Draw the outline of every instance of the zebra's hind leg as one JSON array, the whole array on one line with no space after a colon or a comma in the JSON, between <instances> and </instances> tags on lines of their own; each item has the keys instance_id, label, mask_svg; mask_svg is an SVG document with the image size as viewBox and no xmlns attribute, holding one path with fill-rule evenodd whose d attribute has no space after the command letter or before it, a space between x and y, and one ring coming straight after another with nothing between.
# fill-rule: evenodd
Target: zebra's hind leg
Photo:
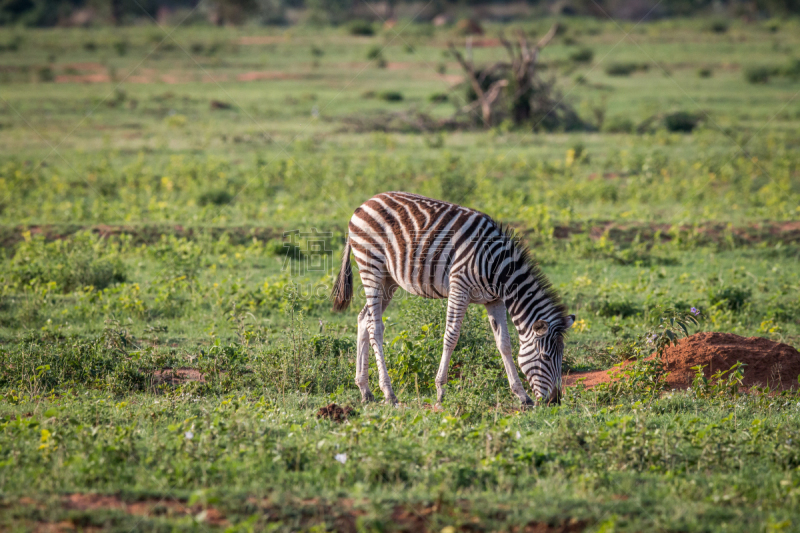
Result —
<instances>
[{"instance_id":1,"label":"zebra's hind leg","mask_svg":"<svg viewBox=\"0 0 800 533\"><path fill-rule=\"evenodd\" d=\"M440 407L444 398L444 394L445 386L448 380L448 373L451 355L458 341L462 324L469 302L468 292L460 289L457 282L451 281L451 285L448 300L445 331L444 332L444 345L442 357L435 381L437 392L437 403Z\"/></svg>"},{"instance_id":2,"label":"zebra's hind leg","mask_svg":"<svg viewBox=\"0 0 800 533\"><path fill-rule=\"evenodd\" d=\"M495 301L485 305L489 318L490 325L493 332L497 347L500 352L511 390L519 399L523 406L535 406L534 402L527 394L517 372L516 366L514 362L506 316L506 307L502 301Z\"/></svg>"},{"instance_id":3,"label":"zebra's hind leg","mask_svg":"<svg viewBox=\"0 0 800 533\"><path fill-rule=\"evenodd\" d=\"M377 287L371 287L365 286L365 291L367 299L366 307L369 309L368 322L370 342L374 351L379 374L379 384L385 398L385 402L390 405L396 405L398 402L393 390L392 385L385 362L383 346L383 341L384 325L382 319L382 312L388 303L389 296L386 296L387 301L383 301L383 283Z\"/></svg>"},{"instance_id":4,"label":"zebra's hind leg","mask_svg":"<svg viewBox=\"0 0 800 533\"><path fill-rule=\"evenodd\" d=\"M355 381L361 393L362 398L362 402L371 402L376 399L369 389L368 375L369 365L370 335L369 330L369 309L365 304L358 316L357 356L356 359L356 376Z\"/></svg>"}]
</instances>

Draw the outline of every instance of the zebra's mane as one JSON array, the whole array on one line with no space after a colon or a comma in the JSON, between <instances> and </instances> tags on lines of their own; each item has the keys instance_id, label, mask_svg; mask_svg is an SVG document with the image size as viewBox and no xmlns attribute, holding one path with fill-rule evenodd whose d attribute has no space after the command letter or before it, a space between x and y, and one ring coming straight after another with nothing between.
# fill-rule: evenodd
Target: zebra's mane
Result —
<instances>
[{"instance_id":1,"label":"zebra's mane","mask_svg":"<svg viewBox=\"0 0 800 533\"><path fill-rule=\"evenodd\" d=\"M505 239L513 246L514 250L518 252L522 261L528 266L531 275L534 279L536 283L555 308L558 314L559 318L563 319L568 315L567 310L560 297L534 258L528 245L524 243L516 230L508 224L499 223L492 219ZM563 335L567 330L561 329Z\"/></svg>"}]
</instances>

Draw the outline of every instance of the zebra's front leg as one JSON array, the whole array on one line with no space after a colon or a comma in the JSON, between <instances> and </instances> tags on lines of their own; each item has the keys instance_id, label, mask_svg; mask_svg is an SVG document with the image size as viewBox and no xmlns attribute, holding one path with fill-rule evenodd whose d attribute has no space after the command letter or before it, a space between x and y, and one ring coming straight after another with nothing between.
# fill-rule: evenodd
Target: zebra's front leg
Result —
<instances>
[{"instance_id":1,"label":"zebra's front leg","mask_svg":"<svg viewBox=\"0 0 800 533\"><path fill-rule=\"evenodd\" d=\"M367 305L369 308L369 328L370 342L375 353L377 366L379 373L379 385L384 395L386 403L390 405L396 405L398 401L393 391L391 382L385 362L383 346L383 341L384 325L382 319L382 308L380 297L376 298L371 298L369 292L367 295Z\"/></svg>"},{"instance_id":2,"label":"zebra's front leg","mask_svg":"<svg viewBox=\"0 0 800 533\"><path fill-rule=\"evenodd\" d=\"M510 338L506 316L506 307L502 301L496 301L485 305L498 350L501 356L511 390L519 399L522 405L528 407L536 405L528 395L520 379L514 362Z\"/></svg>"},{"instance_id":3,"label":"zebra's front leg","mask_svg":"<svg viewBox=\"0 0 800 533\"><path fill-rule=\"evenodd\" d=\"M457 286L451 280L451 289L448 298L448 304L444 337L443 355L440 364L435 381L437 392L437 405L441 406L444 398L445 386L447 384L449 367L451 356L458 341L462 324L469 302L468 292L458 290Z\"/></svg>"},{"instance_id":4,"label":"zebra's front leg","mask_svg":"<svg viewBox=\"0 0 800 533\"><path fill-rule=\"evenodd\" d=\"M357 356L356 361L356 376L355 381L361 393L362 398L362 402L371 402L376 399L369 389L368 375L369 367L370 333L369 332L369 310L366 305L361 311L358 316Z\"/></svg>"}]
</instances>

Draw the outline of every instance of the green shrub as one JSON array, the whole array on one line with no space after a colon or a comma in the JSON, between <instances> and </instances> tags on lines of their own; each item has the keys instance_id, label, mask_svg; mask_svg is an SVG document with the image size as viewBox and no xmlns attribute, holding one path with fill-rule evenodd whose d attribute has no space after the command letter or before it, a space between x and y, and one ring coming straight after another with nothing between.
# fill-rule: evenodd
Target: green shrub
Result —
<instances>
[{"instance_id":1,"label":"green shrub","mask_svg":"<svg viewBox=\"0 0 800 533\"><path fill-rule=\"evenodd\" d=\"M37 75L40 82L50 82L54 81L55 77L53 70L48 66L38 68Z\"/></svg>"},{"instance_id":2,"label":"green shrub","mask_svg":"<svg viewBox=\"0 0 800 533\"><path fill-rule=\"evenodd\" d=\"M390 91L384 91L380 93L380 98L385 101L390 102L398 102L403 100L404 98L401 92L397 91L393 91L389 90Z\"/></svg>"},{"instance_id":3,"label":"green shrub","mask_svg":"<svg viewBox=\"0 0 800 533\"><path fill-rule=\"evenodd\" d=\"M673 132L683 132L688 133L693 131L697 126L700 120L700 116L689 112L679 111L665 116L664 123L668 131Z\"/></svg>"},{"instance_id":4,"label":"green shrub","mask_svg":"<svg viewBox=\"0 0 800 533\"><path fill-rule=\"evenodd\" d=\"M119 56L124 56L128 53L129 44L126 40L118 40L113 43L113 47Z\"/></svg>"},{"instance_id":5,"label":"green shrub","mask_svg":"<svg viewBox=\"0 0 800 533\"><path fill-rule=\"evenodd\" d=\"M375 32L373 25L371 22L363 20L353 20L348 26L348 32L350 35L361 36L373 36Z\"/></svg>"},{"instance_id":6,"label":"green shrub","mask_svg":"<svg viewBox=\"0 0 800 533\"><path fill-rule=\"evenodd\" d=\"M22 41L22 36L17 35L13 37L5 44L0 44L0 52L8 51L9 52L15 52L19 50L19 47Z\"/></svg>"},{"instance_id":7,"label":"green shrub","mask_svg":"<svg viewBox=\"0 0 800 533\"><path fill-rule=\"evenodd\" d=\"M800 78L800 59L795 58L791 60L787 66L782 69L782 73L783 75L793 79L797 79Z\"/></svg>"},{"instance_id":8,"label":"green shrub","mask_svg":"<svg viewBox=\"0 0 800 533\"><path fill-rule=\"evenodd\" d=\"M594 54L593 50L586 48L581 48L570 55L571 60L577 63L589 63L593 60Z\"/></svg>"},{"instance_id":9,"label":"green shrub","mask_svg":"<svg viewBox=\"0 0 800 533\"><path fill-rule=\"evenodd\" d=\"M761 66L753 66L747 68L744 72L745 79L752 84L760 84L767 83L770 77L775 74L775 70L773 67Z\"/></svg>"},{"instance_id":10,"label":"green shrub","mask_svg":"<svg viewBox=\"0 0 800 533\"><path fill-rule=\"evenodd\" d=\"M722 19L717 19L710 22L708 26L708 30L714 33L722 34L726 33L729 29L730 25L729 21Z\"/></svg>"},{"instance_id":11,"label":"green shrub","mask_svg":"<svg viewBox=\"0 0 800 533\"><path fill-rule=\"evenodd\" d=\"M376 60L382 57L382 48L376 45L369 48L367 54L367 60Z\"/></svg>"},{"instance_id":12,"label":"green shrub","mask_svg":"<svg viewBox=\"0 0 800 533\"><path fill-rule=\"evenodd\" d=\"M210 205L214 205L218 206L225 205L232 203L234 199L233 195L225 189L213 189L201 193L198 198L198 204L202 206Z\"/></svg>"},{"instance_id":13,"label":"green shrub","mask_svg":"<svg viewBox=\"0 0 800 533\"><path fill-rule=\"evenodd\" d=\"M634 129L634 124L632 120L626 117L617 117L610 117L604 120L602 130L608 133L631 133Z\"/></svg>"},{"instance_id":14,"label":"green shrub","mask_svg":"<svg viewBox=\"0 0 800 533\"><path fill-rule=\"evenodd\" d=\"M615 62L606 66L605 71L608 76L628 76L638 70L648 70L648 66L632 62Z\"/></svg>"},{"instance_id":15,"label":"green shrub","mask_svg":"<svg viewBox=\"0 0 800 533\"><path fill-rule=\"evenodd\" d=\"M734 311L741 310L751 297L751 292L749 288L734 286L728 286L726 287L718 287L712 288L709 292L709 301L712 306L719 306Z\"/></svg>"},{"instance_id":16,"label":"green shrub","mask_svg":"<svg viewBox=\"0 0 800 533\"><path fill-rule=\"evenodd\" d=\"M126 279L125 268L114 246L86 232L80 232L67 239L48 242L40 235L29 237L18 246L10 263L9 269L12 279L24 285L55 283L58 290L65 293L87 286L100 290Z\"/></svg>"},{"instance_id":17,"label":"green shrub","mask_svg":"<svg viewBox=\"0 0 800 533\"><path fill-rule=\"evenodd\" d=\"M617 316L624 318L637 315L643 311L639 307L627 300L619 301L612 301L605 298L597 307L597 313L599 316L609 318Z\"/></svg>"},{"instance_id":18,"label":"green shrub","mask_svg":"<svg viewBox=\"0 0 800 533\"><path fill-rule=\"evenodd\" d=\"M703 78L709 78L712 76L713 72L711 68L707 67L703 67L698 70L698 77Z\"/></svg>"},{"instance_id":19,"label":"green shrub","mask_svg":"<svg viewBox=\"0 0 800 533\"><path fill-rule=\"evenodd\" d=\"M438 93L434 93L429 96L429 101L436 103L440 103L447 102L449 99L449 95L446 93L440 92L436 92Z\"/></svg>"}]
</instances>

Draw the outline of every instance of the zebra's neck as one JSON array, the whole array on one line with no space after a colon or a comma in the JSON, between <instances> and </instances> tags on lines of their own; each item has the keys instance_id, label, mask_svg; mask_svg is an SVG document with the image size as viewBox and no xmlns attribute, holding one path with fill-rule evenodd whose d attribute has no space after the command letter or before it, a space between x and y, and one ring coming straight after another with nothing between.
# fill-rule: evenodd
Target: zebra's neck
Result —
<instances>
[{"instance_id":1,"label":"zebra's neck","mask_svg":"<svg viewBox=\"0 0 800 533\"><path fill-rule=\"evenodd\" d=\"M512 285L505 287L505 293L504 300L510 316L519 334L521 344L531 341L533 337L533 324L540 319L550 323L563 317L563 308L552 292L548 283L540 272L526 265L527 272L516 279Z\"/></svg>"}]
</instances>

